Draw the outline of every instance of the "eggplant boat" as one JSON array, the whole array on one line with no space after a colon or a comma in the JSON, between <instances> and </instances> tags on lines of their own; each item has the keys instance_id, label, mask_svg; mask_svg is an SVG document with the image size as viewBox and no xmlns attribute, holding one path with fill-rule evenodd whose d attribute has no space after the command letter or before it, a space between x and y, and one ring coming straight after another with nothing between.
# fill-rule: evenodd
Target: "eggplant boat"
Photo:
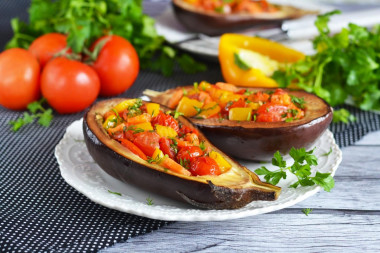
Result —
<instances>
[{"instance_id":1,"label":"eggplant boat","mask_svg":"<svg viewBox=\"0 0 380 253\"><path fill-rule=\"evenodd\" d=\"M218 0L209 1L193 0L173 0L172 3L175 15L179 21L189 30L193 32L206 34L212 36L258 26L267 25L280 25L285 20L298 18L310 14L317 14L319 11L304 10L291 6L271 4L264 0L260 1L242 0L232 0L228 1Z\"/></svg>"},{"instance_id":2,"label":"eggplant boat","mask_svg":"<svg viewBox=\"0 0 380 253\"><path fill-rule=\"evenodd\" d=\"M84 139L90 154L102 169L110 175L120 180L163 195L175 199L183 201L200 208L211 209L234 209L242 207L255 200L276 200L280 193L280 188L260 181L257 175L227 156L214 146L185 118L168 110L156 103L150 103L144 102L140 99L126 99L116 98L96 103L85 114L83 124Z\"/></svg>"},{"instance_id":3,"label":"eggplant boat","mask_svg":"<svg viewBox=\"0 0 380 253\"><path fill-rule=\"evenodd\" d=\"M213 85L204 81L200 84L196 83L192 86L179 87L162 92L147 90L143 91L153 102L162 104L189 118L194 125L198 127L213 144L227 154L237 158L256 161L267 161L271 159L276 150L285 155L293 148L310 148L328 127L332 120L332 108L322 99L305 91L295 90L255 88L240 88L230 84L220 82Z\"/></svg>"}]
</instances>

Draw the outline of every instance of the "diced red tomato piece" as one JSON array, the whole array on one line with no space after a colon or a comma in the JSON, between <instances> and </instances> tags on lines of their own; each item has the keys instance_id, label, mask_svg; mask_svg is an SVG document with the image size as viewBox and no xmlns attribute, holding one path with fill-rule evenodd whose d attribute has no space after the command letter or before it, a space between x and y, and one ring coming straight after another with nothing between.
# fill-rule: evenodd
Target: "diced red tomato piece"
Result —
<instances>
[{"instance_id":1,"label":"diced red tomato piece","mask_svg":"<svg viewBox=\"0 0 380 253\"><path fill-rule=\"evenodd\" d=\"M172 128L178 133L179 131L179 126L177 121L170 115L166 114L161 111L160 111L158 115L152 118L151 122L154 127L156 124L164 126L168 126Z\"/></svg>"},{"instance_id":2,"label":"diced red tomato piece","mask_svg":"<svg viewBox=\"0 0 380 253\"><path fill-rule=\"evenodd\" d=\"M129 131L125 131L124 134L124 138L129 140L129 141L133 142L135 138L134 132L131 130L127 130Z\"/></svg>"},{"instance_id":3,"label":"diced red tomato piece","mask_svg":"<svg viewBox=\"0 0 380 253\"><path fill-rule=\"evenodd\" d=\"M206 175L220 175L221 171L218 165L215 160L209 157L197 157L191 161L190 167L189 171L193 174L191 175L197 175L201 176Z\"/></svg>"},{"instance_id":4,"label":"diced red tomato piece","mask_svg":"<svg viewBox=\"0 0 380 253\"><path fill-rule=\"evenodd\" d=\"M159 142L160 138L160 137L156 132L152 132L147 131L135 134L135 138L133 142L136 146L140 148L146 155L151 157L153 154L156 148L160 148Z\"/></svg>"},{"instance_id":5,"label":"diced red tomato piece","mask_svg":"<svg viewBox=\"0 0 380 253\"><path fill-rule=\"evenodd\" d=\"M204 152L197 146L185 146L180 149L177 155L177 161L181 161L179 160L186 161L184 160L192 161L194 157L195 158L203 155Z\"/></svg>"},{"instance_id":6,"label":"diced red tomato piece","mask_svg":"<svg viewBox=\"0 0 380 253\"><path fill-rule=\"evenodd\" d=\"M199 134L198 130L194 128L189 127L184 125L182 125L178 132L179 136L183 136L189 133L193 133L197 135Z\"/></svg>"},{"instance_id":7,"label":"diced red tomato piece","mask_svg":"<svg viewBox=\"0 0 380 253\"><path fill-rule=\"evenodd\" d=\"M270 103L266 103L259 108L257 112L258 115L256 119L257 122L276 122L283 121L287 118L283 115L288 113L287 112L289 108L286 106L279 104Z\"/></svg>"},{"instance_id":8,"label":"diced red tomato piece","mask_svg":"<svg viewBox=\"0 0 380 253\"><path fill-rule=\"evenodd\" d=\"M249 100L253 102L267 102L269 100L270 96L269 94L259 91L260 92L257 92L249 96L248 99Z\"/></svg>"},{"instance_id":9,"label":"diced red tomato piece","mask_svg":"<svg viewBox=\"0 0 380 253\"><path fill-rule=\"evenodd\" d=\"M173 144L172 140L169 139L164 137L161 137L159 141L160 149L164 154L168 155L171 159L175 159L175 156L176 154L174 150L171 146L172 142Z\"/></svg>"}]
</instances>

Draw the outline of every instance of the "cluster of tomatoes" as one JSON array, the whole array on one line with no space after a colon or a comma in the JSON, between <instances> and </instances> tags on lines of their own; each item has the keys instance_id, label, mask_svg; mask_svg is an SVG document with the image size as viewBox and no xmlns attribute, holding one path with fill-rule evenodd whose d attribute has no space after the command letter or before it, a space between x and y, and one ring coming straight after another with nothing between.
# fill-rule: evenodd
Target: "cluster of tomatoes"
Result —
<instances>
[{"instance_id":1,"label":"cluster of tomatoes","mask_svg":"<svg viewBox=\"0 0 380 253\"><path fill-rule=\"evenodd\" d=\"M64 114L82 111L94 102L98 96L115 96L125 91L134 83L139 71L139 59L135 49L126 39L115 35L104 36L95 41L89 49L89 55L75 55L67 45L67 36L57 33L49 33L34 40L28 49L15 48L6 50L0 54L0 105L13 110L21 110L26 108L29 103L37 100L42 96L46 99L49 105L59 113Z\"/></svg>"}]
</instances>

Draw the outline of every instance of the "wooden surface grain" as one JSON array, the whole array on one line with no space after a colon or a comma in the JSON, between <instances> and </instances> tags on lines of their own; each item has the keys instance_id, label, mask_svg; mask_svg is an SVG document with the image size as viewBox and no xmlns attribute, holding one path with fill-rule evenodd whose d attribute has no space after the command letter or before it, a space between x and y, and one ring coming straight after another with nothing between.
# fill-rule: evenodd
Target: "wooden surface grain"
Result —
<instances>
[{"instance_id":1,"label":"wooden surface grain","mask_svg":"<svg viewBox=\"0 0 380 253\"><path fill-rule=\"evenodd\" d=\"M380 131L367 135L353 146L342 148L343 160L335 176L336 186L330 193L320 192L308 199L292 207L275 212L235 220L214 222L177 222L148 234L131 238L127 242L117 244L113 247L103 250L102 252L231 252L370 252L380 252ZM307 216L301 211L305 208L312 208L312 212Z\"/></svg>"}]
</instances>

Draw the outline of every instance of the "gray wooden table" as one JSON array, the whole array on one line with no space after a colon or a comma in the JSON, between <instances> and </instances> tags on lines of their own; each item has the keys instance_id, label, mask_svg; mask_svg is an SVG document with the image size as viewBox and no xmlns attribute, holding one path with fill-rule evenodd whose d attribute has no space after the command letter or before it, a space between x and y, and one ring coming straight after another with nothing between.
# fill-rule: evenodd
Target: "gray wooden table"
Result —
<instances>
[{"instance_id":1,"label":"gray wooden table","mask_svg":"<svg viewBox=\"0 0 380 253\"><path fill-rule=\"evenodd\" d=\"M195 251L206 252L340 252L380 252L380 131L367 135L353 146L343 148L343 160L335 176L336 186L330 193L320 192L308 199L296 205L276 212L227 221L211 222L177 222L148 234L132 238L125 242L104 250L101 252L191 252ZM159 14L166 6L168 1L156 1L144 1L145 7L150 10L150 14L154 16ZM307 216L301 211L306 208L311 208L312 212ZM155 9L150 5L155 3Z\"/></svg>"},{"instance_id":2,"label":"gray wooden table","mask_svg":"<svg viewBox=\"0 0 380 253\"><path fill-rule=\"evenodd\" d=\"M367 135L353 146L342 148L343 160L335 176L336 186L330 193L320 192L308 199L294 206L275 212L234 220L214 222L177 222L148 234L131 238L125 243L120 243L102 252L191 252L195 251L208 252L340 252L380 252L380 131ZM307 216L301 211L305 208L312 208L312 212Z\"/></svg>"}]
</instances>

